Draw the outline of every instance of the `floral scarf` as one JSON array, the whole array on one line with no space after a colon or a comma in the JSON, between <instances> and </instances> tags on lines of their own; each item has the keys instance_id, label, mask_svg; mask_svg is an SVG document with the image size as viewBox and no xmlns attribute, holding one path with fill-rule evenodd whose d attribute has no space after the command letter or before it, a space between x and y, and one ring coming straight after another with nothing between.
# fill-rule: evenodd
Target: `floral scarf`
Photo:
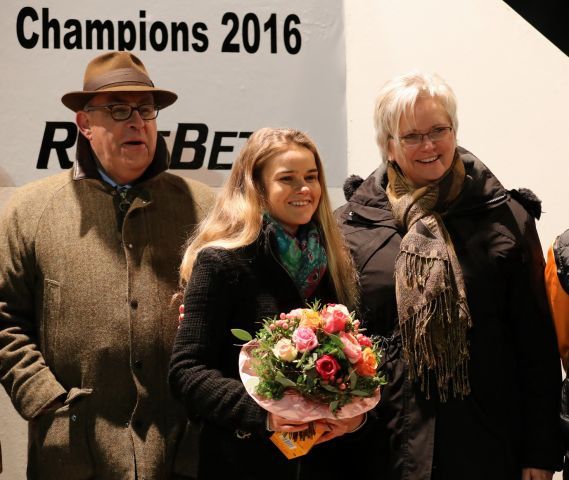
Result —
<instances>
[{"instance_id":1,"label":"floral scarf","mask_svg":"<svg viewBox=\"0 0 569 480\"><path fill-rule=\"evenodd\" d=\"M304 299L309 299L316 289L327 268L327 257L325 249L322 243L319 231L315 223L311 222L300 226L295 237L285 230L282 225L267 214L263 217L267 223L273 226L280 260L282 264L290 275L298 289Z\"/></svg>"},{"instance_id":2,"label":"floral scarf","mask_svg":"<svg viewBox=\"0 0 569 480\"><path fill-rule=\"evenodd\" d=\"M429 378L435 377L440 401L448 399L451 383L454 397L463 397L470 393L467 365L469 357L467 333L472 324L462 272L451 240L440 214L458 197L464 183L465 173L463 162L455 155L454 161L447 173L438 181L423 187L416 187L409 184L397 164L389 164L387 193L395 219L407 231L402 239L395 267L396 293L404 356L409 365L410 377L421 380L421 388L429 399L430 393Z\"/></svg>"}]
</instances>

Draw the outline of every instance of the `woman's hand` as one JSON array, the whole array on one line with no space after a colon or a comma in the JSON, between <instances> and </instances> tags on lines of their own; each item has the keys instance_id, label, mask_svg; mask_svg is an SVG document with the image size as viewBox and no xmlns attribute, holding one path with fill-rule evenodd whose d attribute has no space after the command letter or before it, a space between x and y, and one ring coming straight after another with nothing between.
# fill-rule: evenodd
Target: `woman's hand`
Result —
<instances>
[{"instance_id":1,"label":"woman's hand","mask_svg":"<svg viewBox=\"0 0 569 480\"><path fill-rule=\"evenodd\" d=\"M362 425L366 414L360 414L358 416L340 420L332 420L328 419L324 420L319 420L317 423L325 425L329 430L320 437L316 443L317 444L323 443L348 433L352 432Z\"/></svg>"},{"instance_id":2,"label":"woman's hand","mask_svg":"<svg viewBox=\"0 0 569 480\"><path fill-rule=\"evenodd\" d=\"M309 428L309 423L304 422L300 421L290 420L280 416L268 412L268 425L269 429L273 431L292 432L297 432L305 430Z\"/></svg>"},{"instance_id":3,"label":"woman's hand","mask_svg":"<svg viewBox=\"0 0 569 480\"><path fill-rule=\"evenodd\" d=\"M553 472L551 471L539 469L531 468L523 468L522 471L522 480L552 480L553 476Z\"/></svg>"}]
</instances>

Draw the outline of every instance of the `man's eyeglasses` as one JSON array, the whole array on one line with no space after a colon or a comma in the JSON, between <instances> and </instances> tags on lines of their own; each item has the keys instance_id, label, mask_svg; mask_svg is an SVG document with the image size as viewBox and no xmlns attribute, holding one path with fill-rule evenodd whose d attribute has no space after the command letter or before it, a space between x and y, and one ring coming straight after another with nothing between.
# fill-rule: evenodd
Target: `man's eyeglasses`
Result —
<instances>
[{"instance_id":1,"label":"man's eyeglasses","mask_svg":"<svg viewBox=\"0 0 569 480\"><path fill-rule=\"evenodd\" d=\"M90 111L97 109L105 109L109 111L113 120L118 121L124 121L129 119L134 111L137 110L140 116L143 120L152 120L157 117L160 107L152 104L145 104L134 107L128 104L108 104L110 105L92 106L88 106L83 110Z\"/></svg>"},{"instance_id":2,"label":"man's eyeglasses","mask_svg":"<svg viewBox=\"0 0 569 480\"><path fill-rule=\"evenodd\" d=\"M428 137L431 142L436 142L444 140L448 137L450 133L454 128L450 126L445 126L443 127L436 127L432 129L428 132L423 134L419 133L414 133L403 136L398 138L401 144L406 147L412 148L417 147L423 143L425 137Z\"/></svg>"}]
</instances>

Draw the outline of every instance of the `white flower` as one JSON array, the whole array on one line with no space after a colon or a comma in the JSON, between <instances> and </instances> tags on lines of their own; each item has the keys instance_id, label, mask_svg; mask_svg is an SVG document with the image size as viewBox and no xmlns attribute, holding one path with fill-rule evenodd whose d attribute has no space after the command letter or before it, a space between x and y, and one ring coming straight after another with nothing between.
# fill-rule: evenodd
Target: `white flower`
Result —
<instances>
[{"instance_id":1,"label":"white flower","mask_svg":"<svg viewBox=\"0 0 569 480\"><path fill-rule=\"evenodd\" d=\"M272 350L275 356L283 361L290 362L296 358L298 353L297 350L292 343L290 339L283 338L276 343Z\"/></svg>"}]
</instances>

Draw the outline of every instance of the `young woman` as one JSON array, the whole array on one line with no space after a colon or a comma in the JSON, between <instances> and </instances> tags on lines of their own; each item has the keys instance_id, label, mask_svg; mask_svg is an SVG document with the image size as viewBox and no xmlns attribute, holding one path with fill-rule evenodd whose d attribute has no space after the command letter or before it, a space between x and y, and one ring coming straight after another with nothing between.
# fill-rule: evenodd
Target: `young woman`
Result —
<instances>
[{"instance_id":1,"label":"young woman","mask_svg":"<svg viewBox=\"0 0 569 480\"><path fill-rule=\"evenodd\" d=\"M297 460L289 460L268 440L272 430L293 432L307 428L307 424L289 421L264 411L246 392L238 375L238 347L229 329L240 328L253 333L259 328L261 320L302 306L317 299L325 303L344 303L353 309L357 298L356 275L330 207L321 160L315 145L306 135L296 130L263 128L248 139L214 208L189 243L181 268L182 281L187 283L184 296L185 314L174 345L169 380L174 393L184 404L190 417L202 422L199 457L198 478L223 478L229 470L234 479L284 479L313 477L339 479L354 469L349 448L357 448L356 433L345 442L340 440L328 441L357 429L363 421L363 415L342 421L326 422L329 430L307 456Z\"/></svg>"}]
</instances>

